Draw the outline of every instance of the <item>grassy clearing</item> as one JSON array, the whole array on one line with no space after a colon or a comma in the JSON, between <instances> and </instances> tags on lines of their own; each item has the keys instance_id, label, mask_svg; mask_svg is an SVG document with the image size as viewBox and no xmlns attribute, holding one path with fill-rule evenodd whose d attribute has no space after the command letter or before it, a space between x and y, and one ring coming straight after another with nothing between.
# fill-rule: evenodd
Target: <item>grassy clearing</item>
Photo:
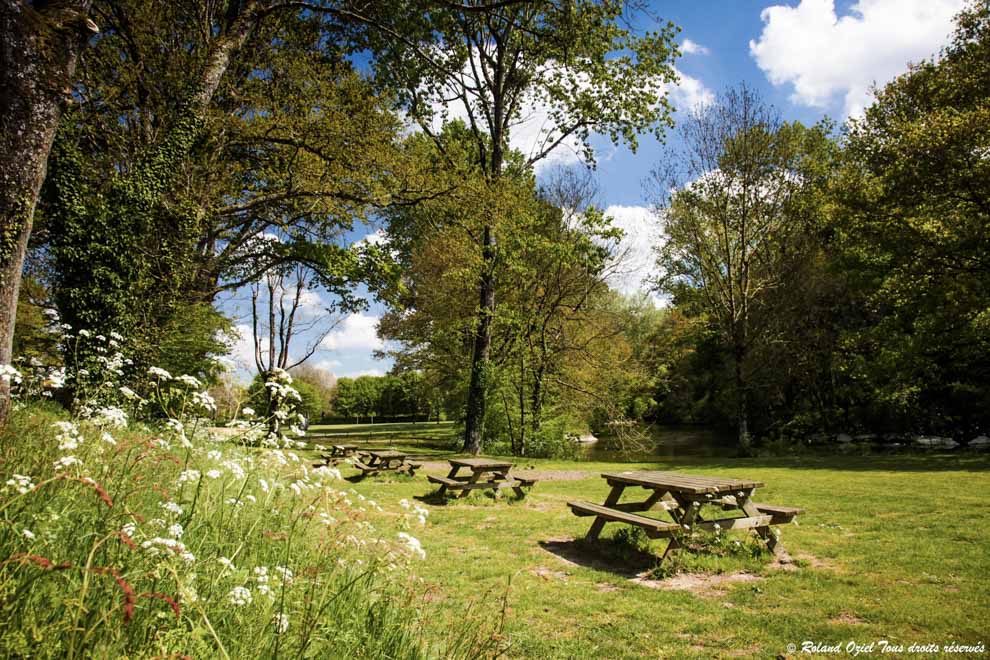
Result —
<instances>
[{"instance_id":1,"label":"grassy clearing","mask_svg":"<svg viewBox=\"0 0 990 660\"><path fill-rule=\"evenodd\" d=\"M431 601L441 606L430 624L442 628L461 619L464 611L488 608L495 617L503 594L508 597L504 632L511 657L651 657L774 656L805 640L832 644L886 639L896 643L986 643L990 623L990 500L990 457L970 455L743 459L695 459L626 464L519 459L518 466L535 468L543 479L524 501L498 501L479 494L445 505L428 504L432 515L419 536L430 558L416 569L432 589ZM686 567L697 572L672 581L688 589L654 588L634 581L637 571L649 568L634 554L632 562L617 561L608 548L589 548L579 541L591 520L571 515L565 503L572 499L603 501L608 489L599 472L618 469L665 469L756 478L769 484L759 495L759 501L805 507L808 513L782 530L782 541L798 563L785 568L743 556L690 558ZM423 476L403 480L380 476L354 482L356 490L389 506L402 498L424 497L433 490ZM435 459L424 472L440 473L445 453L427 454L415 441L405 448ZM665 541L653 541L648 549L661 554ZM609 524L606 536L622 527Z\"/></svg>"},{"instance_id":2,"label":"grassy clearing","mask_svg":"<svg viewBox=\"0 0 990 660\"><path fill-rule=\"evenodd\" d=\"M456 443L456 425L452 422L423 422L415 423L406 422L402 423L319 425L310 426L306 435L317 438L316 442L329 444L345 442L349 443L402 441L405 445L436 449L443 448Z\"/></svg>"}]
</instances>

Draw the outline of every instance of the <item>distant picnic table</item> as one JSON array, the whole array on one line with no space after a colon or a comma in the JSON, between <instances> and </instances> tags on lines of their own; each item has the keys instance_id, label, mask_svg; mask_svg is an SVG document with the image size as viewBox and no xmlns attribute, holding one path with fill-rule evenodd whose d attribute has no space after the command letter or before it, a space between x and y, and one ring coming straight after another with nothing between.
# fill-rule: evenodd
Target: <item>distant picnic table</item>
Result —
<instances>
[{"instance_id":1,"label":"distant picnic table","mask_svg":"<svg viewBox=\"0 0 990 660\"><path fill-rule=\"evenodd\" d=\"M530 488L536 483L536 479L510 476L510 471L514 465L512 462L479 458L465 458L463 459L449 459L451 469L446 477L428 475L429 482L440 484L439 495L443 496L448 490L459 491L459 496L463 497L469 494L472 489L491 489L498 492L505 488L511 488L520 499L526 495L524 488ZM458 472L465 469L471 473L459 476Z\"/></svg>"},{"instance_id":2,"label":"distant picnic table","mask_svg":"<svg viewBox=\"0 0 990 660\"><path fill-rule=\"evenodd\" d=\"M377 450L375 451L360 451L361 459L355 459L353 465L362 471L362 476L389 471L404 472L412 476L421 464L406 460L408 455L403 452L392 450Z\"/></svg>"},{"instance_id":3,"label":"distant picnic table","mask_svg":"<svg viewBox=\"0 0 990 660\"><path fill-rule=\"evenodd\" d=\"M578 516L596 516L586 536L590 540L596 540L607 522L619 522L642 527L650 538L669 538L670 542L662 558L682 545L678 539L680 533L695 530L713 532L717 530L752 529L764 540L771 552L778 553L783 549L770 526L790 522L795 516L803 512L800 508L756 503L751 499L755 490L766 485L762 482L745 479L699 476L674 472L650 471L627 471L616 473L605 473L601 475L612 488L604 503L600 505L587 502L567 502L573 513ZM702 518L700 511L704 504L718 505L722 510L742 511L743 516L708 520ZM650 492L646 500L620 503L620 499L627 487L639 487ZM639 514L653 510L668 512L674 522L668 522Z\"/></svg>"}]
</instances>

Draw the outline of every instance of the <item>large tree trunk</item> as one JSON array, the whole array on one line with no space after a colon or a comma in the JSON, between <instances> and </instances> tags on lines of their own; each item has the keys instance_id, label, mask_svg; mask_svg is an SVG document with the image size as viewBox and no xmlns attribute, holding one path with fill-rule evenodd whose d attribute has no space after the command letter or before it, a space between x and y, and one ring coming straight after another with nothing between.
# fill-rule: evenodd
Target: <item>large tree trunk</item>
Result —
<instances>
[{"instance_id":1,"label":"large tree trunk","mask_svg":"<svg viewBox=\"0 0 990 660\"><path fill-rule=\"evenodd\" d=\"M90 0L35 2L33 6L22 0L0 0L0 364L11 364L14 331L21 275L39 192L46 174L47 160L64 106L70 99L71 84L79 52L98 29L87 17ZM9 384L0 379L0 426L5 424L10 408Z\"/></svg>"},{"instance_id":2,"label":"large tree trunk","mask_svg":"<svg viewBox=\"0 0 990 660\"><path fill-rule=\"evenodd\" d=\"M737 344L734 349L734 370L736 394L738 446L741 456L748 456L751 451L751 439L748 426L749 404L746 379L744 373L744 365L746 357L746 346Z\"/></svg>"},{"instance_id":3,"label":"large tree trunk","mask_svg":"<svg viewBox=\"0 0 990 660\"><path fill-rule=\"evenodd\" d=\"M479 317L476 332L467 405L463 451L476 455L480 452L484 418L486 414L489 361L491 342L491 326L495 309L495 280L494 276L495 242L492 226L485 226L483 237L483 271L480 284Z\"/></svg>"}]
</instances>

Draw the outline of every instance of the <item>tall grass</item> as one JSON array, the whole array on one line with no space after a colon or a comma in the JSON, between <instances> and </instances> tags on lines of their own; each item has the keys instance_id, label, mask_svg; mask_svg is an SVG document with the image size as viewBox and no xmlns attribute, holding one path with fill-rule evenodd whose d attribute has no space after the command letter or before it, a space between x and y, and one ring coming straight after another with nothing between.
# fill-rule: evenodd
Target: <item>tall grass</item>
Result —
<instances>
[{"instance_id":1,"label":"tall grass","mask_svg":"<svg viewBox=\"0 0 990 660\"><path fill-rule=\"evenodd\" d=\"M334 470L313 470L291 451L245 447L176 428L110 428L68 418L53 404L34 403L17 409L0 438L0 652L5 657L349 657L481 657L493 653L494 629L479 625L438 640L423 638L421 621L430 614L413 572L424 553L411 533L421 522L423 511L384 512L377 504L347 489ZM68 446L75 461L65 461Z\"/></svg>"}]
</instances>

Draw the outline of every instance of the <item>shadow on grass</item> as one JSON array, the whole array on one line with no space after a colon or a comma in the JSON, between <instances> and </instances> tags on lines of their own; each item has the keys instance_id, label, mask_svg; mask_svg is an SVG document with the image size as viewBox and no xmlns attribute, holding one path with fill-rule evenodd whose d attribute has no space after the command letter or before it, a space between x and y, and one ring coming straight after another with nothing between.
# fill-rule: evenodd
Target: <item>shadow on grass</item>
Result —
<instances>
[{"instance_id":1,"label":"shadow on grass","mask_svg":"<svg viewBox=\"0 0 990 660\"><path fill-rule=\"evenodd\" d=\"M633 578L656 567L660 561L659 557L652 553L637 548L618 545L610 540L589 541L584 538L561 538L539 541L540 547L567 562L579 566L612 573L625 578Z\"/></svg>"},{"instance_id":2,"label":"shadow on grass","mask_svg":"<svg viewBox=\"0 0 990 660\"><path fill-rule=\"evenodd\" d=\"M422 503L438 506L446 506L460 504L466 505L485 506L501 504L510 504L524 501L526 496L520 497L514 494L507 494L504 489L501 494L497 495L495 489L481 489L473 491L466 497L460 497L458 493L453 493L449 490L442 495L439 488L429 493L412 497Z\"/></svg>"}]
</instances>

